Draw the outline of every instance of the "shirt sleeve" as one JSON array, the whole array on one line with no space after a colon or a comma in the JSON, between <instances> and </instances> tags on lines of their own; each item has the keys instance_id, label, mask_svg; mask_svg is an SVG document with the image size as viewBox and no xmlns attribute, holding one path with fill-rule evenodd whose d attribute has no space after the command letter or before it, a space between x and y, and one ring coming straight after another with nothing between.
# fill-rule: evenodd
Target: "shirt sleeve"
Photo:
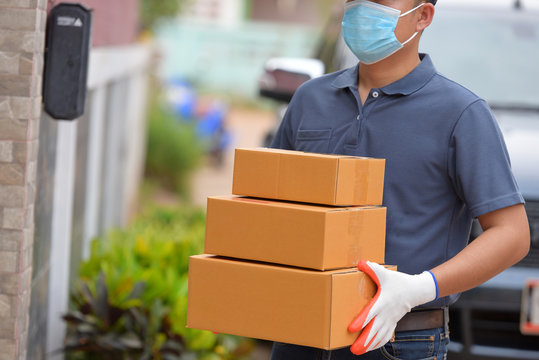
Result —
<instances>
[{"instance_id":1,"label":"shirt sleeve","mask_svg":"<svg viewBox=\"0 0 539 360\"><path fill-rule=\"evenodd\" d=\"M458 195L467 206L473 218L496 210L525 202L519 190L511 168L510 160L501 131L493 115L485 101L477 100L466 108L455 125L450 142L448 165L452 183Z\"/></svg>"}]
</instances>

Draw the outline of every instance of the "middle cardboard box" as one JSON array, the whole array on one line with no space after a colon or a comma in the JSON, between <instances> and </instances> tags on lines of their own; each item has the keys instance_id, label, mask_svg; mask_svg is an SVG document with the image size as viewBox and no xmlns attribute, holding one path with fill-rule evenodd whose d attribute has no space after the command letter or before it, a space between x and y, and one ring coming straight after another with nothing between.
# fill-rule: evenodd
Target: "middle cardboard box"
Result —
<instances>
[{"instance_id":1,"label":"middle cardboard box","mask_svg":"<svg viewBox=\"0 0 539 360\"><path fill-rule=\"evenodd\" d=\"M205 253L243 259L260 261L319 270L331 270L356 266L359 260L364 259L383 264L385 251L386 208L375 206L338 207L232 196L208 197L205 248Z\"/></svg>"}]
</instances>

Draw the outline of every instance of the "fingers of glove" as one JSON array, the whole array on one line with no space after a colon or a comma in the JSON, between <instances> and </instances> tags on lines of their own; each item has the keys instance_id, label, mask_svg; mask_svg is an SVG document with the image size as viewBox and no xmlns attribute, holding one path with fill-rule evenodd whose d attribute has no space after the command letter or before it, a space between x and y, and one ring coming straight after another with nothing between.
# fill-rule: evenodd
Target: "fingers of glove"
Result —
<instances>
[{"instance_id":1,"label":"fingers of glove","mask_svg":"<svg viewBox=\"0 0 539 360\"><path fill-rule=\"evenodd\" d=\"M371 302L370 305L363 309L359 315L349 324L348 329L349 332L356 332L360 331L363 327L363 325L368 314L368 312L372 306Z\"/></svg>"},{"instance_id":2,"label":"fingers of glove","mask_svg":"<svg viewBox=\"0 0 539 360\"><path fill-rule=\"evenodd\" d=\"M368 346L366 351L368 352L383 346L391 339L394 333L394 326L385 326L377 332L375 337L374 338L370 343Z\"/></svg>"},{"instance_id":3,"label":"fingers of glove","mask_svg":"<svg viewBox=\"0 0 539 360\"><path fill-rule=\"evenodd\" d=\"M374 319L379 318L378 322L379 321L383 320L382 319L379 315L384 313L388 311L388 305L385 300L385 299L382 294L378 294L375 298L375 300L368 313L362 325L362 327L364 327Z\"/></svg>"},{"instance_id":4,"label":"fingers of glove","mask_svg":"<svg viewBox=\"0 0 539 360\"><path fill-rule=\"evenodd\" d=\"M360 260L358 264L358 269L366 274L374 281L377 286L377 291L375 295L369 302L356 318L349 324L348 329L349 332L355 332L359 331L366 326L369 321L365 321L368 317L371 319L375 316L371 315L371 310L377 301L380 295L381 289L379 285L379 281L376 274L368 264L367 260Z\"/></svg>"},{"instance_id":5,"label":"fingers of glove","mask_svg":"<svg viewBox=\"0 0 539 360\"><path fill-rule=\"evenodd\" d=\"M394 271L391 271L382 266L377 263L372 262L368 261L367 264L372 270L378 279L377 286L383 285L384 281L387 280L387 277L398 273Z\"/></svg>"},{"instance_id":6,"label":"fingers of glove","mask_svg":"<svg viewBox=\"0 0 539 360\"><path fill-rule=\"evenodd\" d=\"M372 341L378 342L374 339L379 336L379 332L384 326L383 321L382 321L377 317L372 320L369 324L372 324L370 328L370 330L365 338L364 346L367 347L374 342Z\"/></svg>"},{"instance_id":7,"label":"fingers of glove","mask_svg":"<svg viewBox=\"0 0 539 360\"><path fill-rule=\"evenodd\" d=\"M364 345L371 348L371 350L378 347L377 344L381 343L380 346L385 344L392 336L396 327L396 323L391 318L385 317L381 314L376 316L371 322L372 326L369 334L368 334Z\"/></svg>"},{"instance_id":8,"label":"fingers of glove","mask_svg":"<svg viewBox=\"0 0 539 360\"><path fill-rule=\"evenodd\" d=\"M379 292L377 292L373 298L369 302L356 318L349 324L348 329L349 332L355 332L359 331L367 325L368 321L366 321L367 317L371 314L372 307L376 304L379 297ZM372 319L374 316L369 317Z\"/></svg>"},{"instance_id":9,"label":"fingers of glove","mask_svg":"<svg viewBox=\"0 0 539 360\"><path fill-rule=\"evenodd\" d=\"M359 336L350 348L351 352L356 355L360 355L364 354L367 350L367 345L366 347L365 341L371 330L373 323L369 323L363 330Z\"/></svg>"},{"instance_id":10,"label":"fingers of glove","mask_svg":"<svg viewBox=\"0 0 539 360\"><path fill-rule=\"evenodd\" d=\"M349 332L356 332L367 326L366 325L374 318L375 314L372 310L373 306L376 304L381 292L380 282L376 273L371 267L370 264L374 264L364 260L360 260L358 264L358 269L363 272L367 274L375 283L378 287L375 296L369 302L361 312L350 324L348 328Z\"/></svg>"}]
</instances>

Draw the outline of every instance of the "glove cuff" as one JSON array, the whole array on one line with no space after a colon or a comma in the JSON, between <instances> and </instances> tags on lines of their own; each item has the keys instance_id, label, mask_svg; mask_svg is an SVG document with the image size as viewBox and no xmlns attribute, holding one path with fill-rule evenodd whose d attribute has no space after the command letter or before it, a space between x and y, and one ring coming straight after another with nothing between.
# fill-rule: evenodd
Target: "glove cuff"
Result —
<instances>
[{"instance_id":1,"label":"glove cuff","mask_svg":"<svg viewBox=\"0 0 539 360\"><path fill-rule=\"evenodd\" d=\"M431 271L427 271L432 277L433 280L435 285L436 291L436 296L434 300L438 300L439 296L439 288L438 283L435 276Z\"/></svg>"},{"instance_id":2,"label":"glove cuff","mask_svg":"<svg viewBox=\"0 0 539 360\"><path fill-rule=\"evenodd\" d=\"M432 301L436 300L438 297L438 288L437 283L433 275L429 271L425 271L415 277L420 285L415 289L419 290L417 294L416 300L414 306L419 306Z\"/></svg>"}]
</instances>

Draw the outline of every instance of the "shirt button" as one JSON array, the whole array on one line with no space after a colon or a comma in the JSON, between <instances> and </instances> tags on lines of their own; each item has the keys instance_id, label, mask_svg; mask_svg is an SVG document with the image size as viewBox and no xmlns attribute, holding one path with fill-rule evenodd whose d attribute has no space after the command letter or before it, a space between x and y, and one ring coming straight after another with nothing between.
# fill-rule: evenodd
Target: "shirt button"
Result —
<instances>
[{"instance_id":1,"label":"shirt button","mask_svg":"<svg viewBox=\"0 0 539 360\"><path fill-rule=\"evenodd\" d=\"M360 119L360 114L359 116L358 114L356 119L359 121Z\"/></svg>"},{"instance_id":2,"label":"shirt button","mask_svg":"<svg viewBox=\"0 0 539 360\"><path fill-rule=\"evenodd\" d=\"M378 98L379 97L379 93L376 91L372 93L372 95L374 98Z\"/></svg>"}]
</instances>

